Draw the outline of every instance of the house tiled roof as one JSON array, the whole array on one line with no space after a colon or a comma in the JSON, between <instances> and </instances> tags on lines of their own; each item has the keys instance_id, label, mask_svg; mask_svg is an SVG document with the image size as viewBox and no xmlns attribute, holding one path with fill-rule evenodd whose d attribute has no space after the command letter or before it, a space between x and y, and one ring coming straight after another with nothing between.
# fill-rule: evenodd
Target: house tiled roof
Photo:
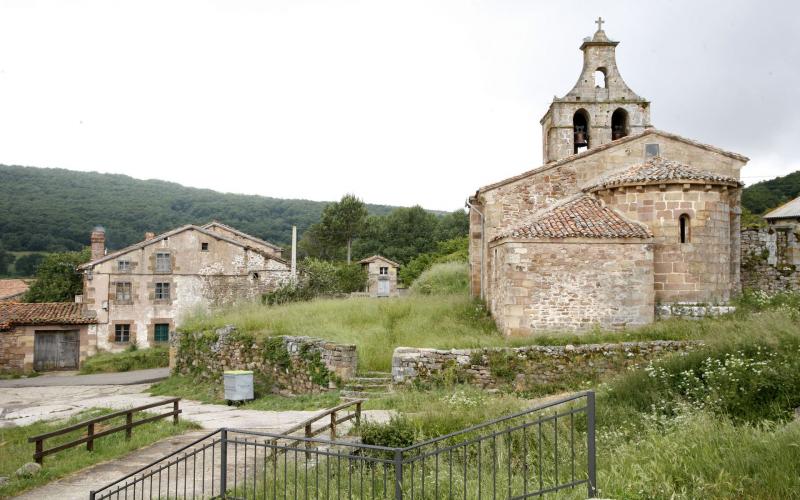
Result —
<instances>
[{"instance_id":1,"label":"house tiled roof","mask_svg":"<svg viewBox=\"0 0 800 500\"><path fill-rule=\"evenodd\" d=\"M89 269L98 264L114 259L131 251L146 247L182 232L190 230L196 231L221 241L225 241L229 243L263 255L269 259L277 261L288 265L288 262L272 254L268 254L261 249L246 244L206 228L188 224L172 230L114 252L107 254L102 257L83 264L78 266L78 270L82 270Z\"/></svg>"},{"instance_id":2,"label":"house tiled roof","mask_svg":"<svg viewBox=\"0 0 800 500\"><path fill-rule=\"evenodd\" d=\"M16 297L26 292L29 288L29 284L23 280L19 279L2 279L0 282L0 300L5 300Z\"/></svg>"},{"instance_id":3,"label":"house tiled roof","mask_svg":"<svg viewBox=\"0 0 800 500\"><path fill-rule=\"evenodd\" d=\"M628 185L655 184L670 184L690 182L696 182L742 186L741 182L734 178L698 169L684 164L659 157L655 157L647 161L601 179L595 183L584 188L584 191L591 191L613 187Z\"/></svg>"},{"instance_id":4,"label":"house tiled roof","mask_svg":"<svg viewBox=\"0 0 800 500\"><path fill-rule=\"evenodd\" d=\"M395 266L396 267L400 267L400 264L385 257L375 254L377 255L370 256L372 257L365 258L359 261L360 264L364 264L368 263L373 262L376 260L382 260Z\"/></svg>"},{"instance_id":5,"label":"house tiled roof","mask_svg":"<svg viewBox=\"0 0 800 500\"><path fill-rule=\"evenodd\" d=\"M530 220L519 227L495 237L493 241L505 238L592 238L607 239L630 238L649 238L653 236L648 227L640 223L626 219L620 214L607 206L600 200L593 196L585 194L580 194L562 203L536 215Z\"/></svg>"},{"instance_id":6,"label":"house tiled roof","mask_svg":"<svg viewBox=\"0 0 800 500\"><path fill-rule=\"evenodd\" d=\"M261 239L238 230L232 227L214 220L202 226L203 229L209 230L214 227L218 227L231 232L239 236L250 240L276 250L282 250L282 248L266 241Z\"/></svg>"},{"instance_id":7,"label":"house tiled roof","mask_svg":"<svg viewBox=\"0 0 800 500\"><path fill-rule=\"evenodd\" d=\"M17 325L73 324L86 324L95 323L96 319L83 315L81 304L73 303L26 303L10 302L8 303L0 303L0 330L6 330Z\"/></svg>"},{"instance_id":8,"label":"house tiled roof","mask_svg":"<svg viewBox=\"0 0 800 500\"><path fill-rule=\"evenodd\" d=\"M798 197L769 212L763 216L766 219L797 218L796 217L800 218L800 197Z\"/></svg>"}]
</instances>

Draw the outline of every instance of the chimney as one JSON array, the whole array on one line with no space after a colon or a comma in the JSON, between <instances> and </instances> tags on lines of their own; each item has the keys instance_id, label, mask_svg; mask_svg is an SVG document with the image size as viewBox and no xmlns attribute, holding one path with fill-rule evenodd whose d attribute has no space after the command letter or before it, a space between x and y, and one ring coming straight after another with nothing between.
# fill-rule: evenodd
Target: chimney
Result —
<instances>
[{"instance_id":1,"label":"chimney","mask_svg":"<svg viewBox=\"0 0 800 500\"><path fill-rule=\"evenodd\" d=\"M91 236L91 259L94 260L102 258L105 254L105 231L103 227L98 226L93 229Z\"/></svg>"},{"instance_id":2,"label":"chimney","mask_svg":"<svg viewBox=\"0 0 800 500\"><path fill-rule=\"evenodd\" d=\"M153 232L148 232L145 232L144 237L146 242L147 241L152 239L155 237L155 233Z\"/></svg>"}]
</instances>

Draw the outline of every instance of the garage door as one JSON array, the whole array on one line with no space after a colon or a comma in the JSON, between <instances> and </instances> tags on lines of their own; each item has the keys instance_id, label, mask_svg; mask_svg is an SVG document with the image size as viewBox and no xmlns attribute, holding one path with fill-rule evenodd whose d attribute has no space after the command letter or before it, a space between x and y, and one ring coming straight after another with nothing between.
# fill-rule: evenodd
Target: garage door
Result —
<instances>
[{"instance_id":1,"label":"garage door","mask_svg":"<svg viewBox=\"0 0 800 500\"><path fill-rule=\"evenodd\" d=\"M34 358L34 370L39 371L69 369L77 369L79 361L79 331L35 331Z\"/></svg>"}]
</instances>

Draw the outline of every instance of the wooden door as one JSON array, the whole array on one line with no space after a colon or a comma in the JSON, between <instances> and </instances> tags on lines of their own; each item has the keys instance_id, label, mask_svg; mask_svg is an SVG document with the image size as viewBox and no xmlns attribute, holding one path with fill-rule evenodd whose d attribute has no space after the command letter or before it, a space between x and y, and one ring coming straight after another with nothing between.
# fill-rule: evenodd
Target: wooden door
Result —
<instances>
[{"instance_id":1,"label":"wooden door","mask_svg":"<svg viewBox=\"0 0 800 500\"><path fill-rule=\"evenodd\" d=\"M34 370L39 371L69 369L77 369L79 362L79 350L80 344L78 331L35 331L34 354Z\"/></svg>"},{"instance_id":2,"label":"wooden door","mask_svg":"<svg viewBox=\"0 0 800 500\"><path fill-rule=\"evenodd\" d=\"M390 284L389 280L379 280L378 283L378 296L381 297L387 297L389 296Z\"/></svg>"}]
</instances>

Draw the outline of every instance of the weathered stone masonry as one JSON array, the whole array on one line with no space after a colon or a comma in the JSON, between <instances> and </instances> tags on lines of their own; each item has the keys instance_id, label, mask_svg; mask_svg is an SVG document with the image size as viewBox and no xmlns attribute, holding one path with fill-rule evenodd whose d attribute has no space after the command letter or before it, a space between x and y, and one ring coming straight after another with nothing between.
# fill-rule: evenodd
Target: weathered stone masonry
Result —
<instances>
[{"instance_id":1,"label":"weathered stone masonry","mask_svg":"<svg viewBox=\"0 0 800 500\"><path fill-rule=\"evenodd\" d=\"M773 229L747 229L742 232L742 251L741 272L742 288L760 290L772 293L790 290L800 290L800 229L793 231L784 231Z\"/></svg>"},{"instance_id":2,"label":"weathered stone masonry","mask_svg":"<svg viewBox=\"0 0 800 500\"><path fill-rule=\"evenodd\" d=\"M228 370L253 370L256 379L266 390L283 394L315 393L329 390L338 381L348 380L355 375L357 366L356 346L338 344L317 338L288 336L261 338L236 333L233 327L218 329L215 333L178 333L172 341L173 351L170 362L174 373L194 377L204 381L221 382L223 371Z\"/></svg>"},{"instance_id":3,"label":"weathered stone masonry","mask_svg":"<svg viewBox=\"0 0 800 500\"><path fill-rule=\"evenodd\" d=\"M394 383L428 382L441 378L447 370L457 370L473 384L486 388L494 388L507 383L513 383L515 389L524 390L540 385L563 382L566 375L591 380L620 372L630 366L643 363L667 353L690 351L702 345L698 342L682 341L653 341L606 344L591 344L572 346L528 346L519 348L444 350L402 347L395 349L392 360L392 375ZM510 378L499 378L498 364L504 365Z\"/></svg>"}]
</instances>

